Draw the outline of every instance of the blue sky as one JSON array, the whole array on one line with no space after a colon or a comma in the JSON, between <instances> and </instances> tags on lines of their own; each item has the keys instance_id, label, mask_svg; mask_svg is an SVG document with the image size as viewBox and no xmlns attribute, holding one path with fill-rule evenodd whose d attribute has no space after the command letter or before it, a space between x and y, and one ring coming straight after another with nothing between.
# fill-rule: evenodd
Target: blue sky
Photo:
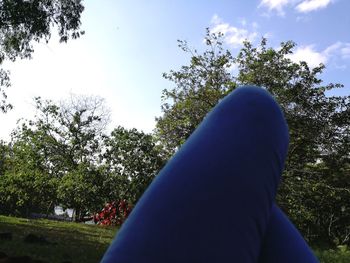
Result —
<instances>
[{"instance_id":1,"label":"blue sky","mask_svg":"<svg viewBox=\"0 0 350 263\"><path fill-rule=\"evenodd\" d=\"M82 27L87 33L78 40L70 41L66 44L59 44L55 35L48 44L40 43L35 45L35 52L32 60L20 60L13 63L6 63L5 67L11 70L12 86L8 91L9 100L16 107L13 111L2 115L2 124L0 130L0 138L7 138L19 118L32 118L34 113L32 98L36 96L56 100L68 98L70 93L78 94L97 95L104 97L113 114L110 129L118 125L130 128L134 127L149 132L153 130L155 123L155 117L160 115L161 91L166 88L171 88L172 84L162 78L162 73L189 63L189 56L183 53L177 46L177 39L187 40L191 46L200 49L204 48L203 39L206 27L210 27L212 31L222 31L225 35L226 46L234 54L238 51L244 39L248 39L257 44L262 36L268 37L269 46L278 47L281 41L294 40L298 45L292 60L306 60L312 66L322 62L328 67L322 77L327 82L339 82L345 84L345 88L335 94L350 95L350 30L350 1L344 0L257 0L253 1L223 0L150 0L146 1L138 0L100 0L98 1L85 1L85 9L82 19Z\"/></svg>"}]
</instances>

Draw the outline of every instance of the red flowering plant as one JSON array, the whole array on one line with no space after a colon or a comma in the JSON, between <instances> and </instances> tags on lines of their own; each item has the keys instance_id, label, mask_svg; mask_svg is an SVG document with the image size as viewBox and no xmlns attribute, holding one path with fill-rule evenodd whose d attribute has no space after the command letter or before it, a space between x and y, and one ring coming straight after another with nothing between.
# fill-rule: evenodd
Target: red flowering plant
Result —
<instances>
[{"instance_id":1,"label":"red flowering plant","mask_svg":"<svg viewBox=\"0 0 350 263\"><path fill-rule=\"evenodd\" d=\"M130 213L132 209L132 206L125 200L118 201L120 202L114 201L106 204L104 208L99 212L94 215L93 219L95 223L95 224L106 225L115 225L120 226L126 219Z\"/></svg>"}]
</instances>

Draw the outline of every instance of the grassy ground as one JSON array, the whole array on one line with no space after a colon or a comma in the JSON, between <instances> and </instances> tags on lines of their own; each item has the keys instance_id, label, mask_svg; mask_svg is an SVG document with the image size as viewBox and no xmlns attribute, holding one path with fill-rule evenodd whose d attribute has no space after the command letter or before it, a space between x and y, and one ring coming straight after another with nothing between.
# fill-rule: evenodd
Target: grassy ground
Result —
<instances>
[{"instance_id":1,"label":"grassy ground","mask_svg":"<svg viewBox=\"0 0 350 263\"><path fill-rule=\"evenodd\" d=\"M12 240L0 240L0 251L5 253L9 256L22 256L26 255L38 260L43 260L52 263L60 263L66 261L70 261L76 263L82 262L91 263L99 262L112 240L117 230L115 227L105 227L75 223L59 222L48 220L32 220L19 218L0 216L0 233L7 232L11 232L13 236ZM23 240L29 234L33 234L39 236L43 236L50 243L44 244L25 243Z\"/></svg>"},{"instance_id":2,"label":"grassy ground","mask_svg":"<svg viewBox=\"0 0 350 263\"><path fill-rule=\"evenodd\" d=\"M33 220L10 217L0 216L0 233L6 232L10 232L14 235L12 240L0 240L0 252L3 252L10 256L15 256L28 255L35 259L43 260L52 263L61 263L65 261L70 261L74 263L95 263L99 262L114 236L117 230L115 227L105 227L74 223L59 222L47 220ZM316 250L315 252L321 263L346 263L350 262L350 250L343 247L336 250ZM29 234L34 234L38 236L44 236L51 244L30 244L23 242L24 238Z\"/></svg>"}]
</instances>

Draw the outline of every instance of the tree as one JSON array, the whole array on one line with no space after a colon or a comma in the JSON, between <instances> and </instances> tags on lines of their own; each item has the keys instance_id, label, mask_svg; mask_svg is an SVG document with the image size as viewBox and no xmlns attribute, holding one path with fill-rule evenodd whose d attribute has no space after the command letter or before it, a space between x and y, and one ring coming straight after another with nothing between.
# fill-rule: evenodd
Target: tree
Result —
<instances>
[{"instance_id":1,"label":"tree","mask_svg":"<svg viewBox=\"0 0 350 263\"><path fill-rule=\"evenodd\" d=\"M74 217L75 221L83 221L85 217L100 209L106 201L104 194L103 196L104 188L103 190L104 183L108 178L105 177L96 166L88 163L79 163L79 165L74 169L68 172L60 179L57 190L57 198L64 209L69 208L74 208Z\"/></svg>"},{"instance_id":2,"label":"tree","mask_svg":"<svg viewBox=\"0 0 350 263\"><path fill-rule=\"evenodd\" d=\"M60 38L60 42L65 42L70 38L76 39L85 32L80 31L81 20L81 14L84 9L81 0L2 0L0 3L0 66L5 59L14 61L18 58L30 58L33 52L33 42L38 42L43 39L48 42L51 36L52 25L56 27ZM6 95L3 89L9 86L9 77L8 72L0 68L0 92L2 96L0 108L4 113L13 106L6 103Z\"/></svg>"},{"instance_id":3,"label":"tree","mask_svg":"<svg viewBox=\"0 0 350 263\"><path fill-rule=\"evenodd\" d=\"M40 153L36 151L36 146L34 140L22 140L20 139L11 145L7 146L6 153L4 157L4 170L0 177L0 208L1 213L19 216L29 216L30 212L48 213L53 211L56 198L56 186L57 180L49 175L42 165Z\"/></svg>"},{"instance_id":4,"label":"tree","mask_svg":"<svg viewBox=\"0 0 350 263\"><path fill-rule=\"evenodd\" d=\"M60 115L59 120L60 130L59 132L62 139L63 139L69 150L70 159L72 163L73 167L85 162L90 163L97 162L98 160L101 149L101 144L105 130L110 121L110 110L106 107L104 98L96 96L76 96L72 95L69 100L61 103L60 108Z\"/></svg>"},{"instance_id":5,"label":"tree","mask_svg":"<svg viewBox=\"0 0 350 263\"><path fill-rule=\"evenodd\" d=\"M267 48L266 39L263 38L259 48L254 48L250 43L246 42L244 46L234 61L238 67L239 71L237 78L238 84L253 84L264 87L276 98L283 110L290 128L291 136L289 155L287 166L293 166L294 170L303 167L308 163L314 163L321 158L324 161L333 154L335 145L344 146L342 140L348 137L348 128L349 119L348 115L349 111L349 96L326 96L325 92L337 88L342 88L344 85L331 83L326 85L322 85L322 81L319 77L325 67L322 64L312 69L308 66L306 62L294 63L287 56L293 53L293 50L296 44L290 41L283 43L278 51L271 48Z\"/></svg>"},{"instance_id":6,"label":"tree","mask_svg":"<svg viewBox=\"0 0 350 263\"><path fill-rule=\"evenodd\" d=\"M0 140L0 178L5 173L8 159L9 152L9 148L7 144L2 140Z\"/></svg>"},{"instance_id":7,"label":"tree","mask_svg":"<svg viewBox=\"0 0 350 263\"><path fill-rule=\"evenodd\" d=\"M131 205L135 204L163 165L163 156L153 136L133 129L129 130L119 127L113 130L110 136L104 135L109 119L109 111L104 105L104 100L98 97L73 96L68 100L58 103L35 98L37 113L33 119L24 121L12 134L12 143L9 151L4 144L0 149L4 154L4 177L1 173L0 192L0 206L5 213L27 216L30 212L51 212L54 206L60 205L64 208L74 208L75 221L81 221L86 216L98 211L108 202L115 201L119 204L126 202Z\"/></svg>"},{"instance_id":8,"label":"tree","mask_svg":"<svg viewBox=\"0 0 350 263\"><path fill-rule=\"evenodd\" d=\"M115 200L120 201L125 199L129 203L133 205L137 202L140 197L164 164L164 161L152 135L146 134L135 129L128 130L122 127L118 127L113 130L110 136L105 138L106 151L104 155L106 166L110 175L109 180L111 180L109 185L112 186L111 192L111 200Z\"/></svg>"},{"instance_id":9,"label":"tree","mask_svg":"<svg viewBox=\"0 0 350 263\"><path fill-rule=\"evenodd\" d=\"M9 73L1 68L0 69L0 96L2 97L0 101L0 111L2 111L4 113L11 109L12 109L13 106L6 101L7 97L7 96L4 89L8 88L10 85ZM0 58L0 66L1 64L1 56Z\"/></svg>"},{"instance_id":10,"label":"tree","mask_svg":"<svg viewBox=\"0 0 350 263\"><path fill-rule=\"evenodd\" d=\"M34 120L25 121L20 128L15 131L12 138L14 145L22 142L29 147L27 155L31 154L34 155L33 161L42 174L47 174L48 178L53 178L57 181L58 187L54 191L56 196L51 198L54 206L60 204L65 207L74 208L77 220L80 220L87 212L91 212L105 204L97 194L104 185L104 174L99 171L99 157L101 152L102 136L109 119L109 112L104 105L104 100L98 97L72 96L70 100L62 102L60 105L51 101L44 101L39 98L35 99L37 113ZM21 173L16 170L15 174ZM24 158L23 162L28 162Z\"/></svg>"},{"instance_id":11,"label":"tree","mask_svg":"<svg viewBox=\"0 0 350 263\"><path fill-rule=\"evenodd\" d=\"M306 62L295 63L289 58L295 47L295 43L291 41L285 42L277 49L267 47L267 41L263 38L259 46L255 47L246 41L237 56L233 57L229 51L224 51L222 44L222 34L211 34L208 30L205 39L208 50L201 54L191 50L185 42L180 42L183 51L191 54L190 66L184 66L178 71L172 71L164 76L175 83L175 89L163 91L164 104L162 106L163 115L157 119L156 133L160 140L170 152L174 152L188 137L203 119L207 113L217 102L238 85L251 84L261 86L269 91L277 100L285 114L290 129L290 144L284 179L278 198L278 202L308 239L314 242L319 241L330 244L349 243L350 231L350 221L349 192L350 186L349 173L350 151L349 147L350 135L350 96L327 96L325 92L337 88L343 88L341 84L323 84L319 76L324 69L324 64L311 69ZM235 77L227 70L230 65L235 65L239 71Z\"/></svg>"},{"instance_id":12,"label":"tree","mask_svg":"<svg viewBox=\"0 0 350 263\"><path fill-rule=\"evenodd\" d=\"M208 49L203 54L199 54L196 50L191 50L186 41L179 41L179 46L183 51L191 54L190 66L182 66L179 71L172 71L162 74L165 78L175 83L175 88L171 90L163 90L162 96L163 102L162 108L163 116L156 118L157 123L155 132L157 136L171 156L174 152L191 134L207 114L218 102L222 98L236 87L233 77L227 69L232 66L232 54L227 50L225 51L220 40L222 35L211 34L207 28L207 35L205 39Z\"/></svg>"},{"instance_id":13,"label":"tree","mask_svg":"<svg viewBox=\"0 0 350 263\"><path fill-rule=\"evenodd\" d=\"M290 41L283 43L278 51L267 47L267 40L263 38L259 48L254 48L248 41L234 60L239 70L237 81L241 84L253 84L265 87L276 98L283 110L289 126L290 134L290 143L284 178L278 199L280 204L310 240L314 241L339 244L349 242L350 224L336 225L342 221L350 220L350 214L340 210L350 208L347 204L350 199L350 182L347 168L350 162L349 148L350 132L350 96L326 96L326 91L331 90L344 87L340 84L331 83L324 86L319 76L326 67L322 64L312 69L306 62L293 63L287 55L291 55L296 44ZM344 229L336 234L330 230L331 227ZM321 204L323 208L319 210Z\"/></svg>"}]
</instances>

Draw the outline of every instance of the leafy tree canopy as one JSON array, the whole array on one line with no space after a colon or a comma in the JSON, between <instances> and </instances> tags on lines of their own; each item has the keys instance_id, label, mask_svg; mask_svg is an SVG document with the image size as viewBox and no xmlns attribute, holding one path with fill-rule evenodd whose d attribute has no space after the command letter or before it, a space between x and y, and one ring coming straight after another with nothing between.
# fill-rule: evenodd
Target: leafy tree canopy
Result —
<instances>
[{"instance_id":1,"label":"leafy tree canopy","mask_svg":"<svg viewBox=\"0 0 350 263\"><path fill-rule=\"evenodd\" d=\"M339 222L350 222L349 202L350 196L349 164L350 160L350 96L328 96L326 92L344 86L337 83L324 84L320 76L325 68L323 64L311 69L306 62L293 62L290 58L296 44L291 41L283 42L278 49L267 47L267 41L264 37L256 48L247 40L236 57L223 48L223 34L213 34L208 30L204 41L208 49L202 53L190 49L186 42L180 40L180 48L191 55L190 63L179 70L167 73L163 76L175 84L173 90L163 90L164 102L162 106L163 115L157 118L156 134L170 155L176 151L192 133L210 110L229 92L238 86L248 84L260 86L268 90L276 99L283 110L289 126L290 136L290 144L284 179L278 200L280 204L297 224L307 238L333 243L342 243L349 242L350 225ZM330 210L320 209L321 202L324 207L334 207ZM230 70L234 66L238 72Z\"/></svg>"},{"instance_id":2,"label":"leafy tree canopy","mask_svg":"<svg viewBox=\"0 0 350 263\"><path fill-rule=\"evenodd\" d=\"M178 41L181 50L191 55L191 60L189 65L183 66L177 71L172 70L168 73L163 73L163 77L175 83L175 87L171 90L163 90L162 98L164 102L162 106L163 116L156 118L156 134L171 156L177 148L188 138L205 116L218 102L222 98L236 87L236 83L228 70L233 64L233 58L231 54L228 50L224 50L221 40L222 34L217 35L211 34L207 31L206 43L209 48L202 54L198 53L197 50L190 49L186 41Z\"/></svg>"},{"instance_id":3,"label":"leafy tree canopy","mask_svg":"<svg viewBox=\"0 0 350 263\"><path fill-rule=\"evenodd\" d=\"M129 130L119 126L113 130L110 136L105 138L106 151L104 157L108 171L111 175L110 180L115 181L110 184L114 188L110 190L114 196L118 196L120 200L126 199L130 204L135 204L138 200L164 164L164 160L156 144L153 136L134 129Z\"/></svg>"},{"instance_id":4,"label":"leafy tree canopy","mask_svg":"<svg viewBox=\"0 0 350 263\"><path fill-rule=\"evenodd\" d=\"M42 40L48 41L51 37L51 31L53 27L57 28L59 37L61 42L65 42L70 38L76 39L85 32L80 30L80 20L84 7L81 0L0 0L0 66L5 59L14 61L18 58L31 58L33 51L33 43ZM0 102L0 108L4 113L13 106L6 103L6 95L3 90L10 85L9 80L8 72L0 68L0 92L2 95L2 99Z\"/></svg>"},{"instance_id":5,"label":"leafy tree canopy","mask_svg":"<svg viewBox=\"0 0 350 263\"><path fill-rule=\"evenodd\" d=\"M13 171L11 179L27 173L27 171L37 171L41 175L46 175L57 183L55 185L54 196L50 196L53 205L61 205L75 209L78 221L85 213L103 205L103 202L98 194L104 183L103 175L98 168L102 144L102 136L109 119L109 113L104 104L104 100L98 97L72 96L70 99L59 104L51 101L44 101L40 98L35 98L37 113L33 120L24 121L20 127L12 133L12 146L13 162L8 169ZM35 184L35 180L26 180L28 184ZM19 190L24 187L18 186Z\"/></svg>"}]
</instances>

